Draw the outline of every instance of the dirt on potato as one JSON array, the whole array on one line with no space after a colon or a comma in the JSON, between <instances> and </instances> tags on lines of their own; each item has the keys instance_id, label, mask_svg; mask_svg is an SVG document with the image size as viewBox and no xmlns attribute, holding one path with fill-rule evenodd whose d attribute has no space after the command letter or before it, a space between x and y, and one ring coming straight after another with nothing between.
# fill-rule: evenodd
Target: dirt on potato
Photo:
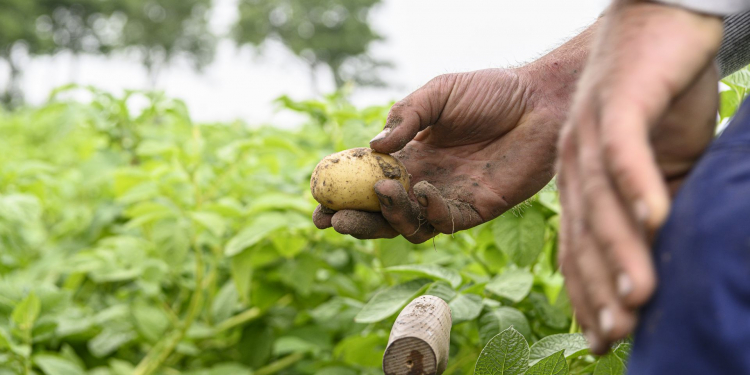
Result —
<instances>
[{"instance_id":1,"label":"dirt on potato","mask_svg":"<svg viewBox=\"0 0 750 375\"><path fill-rule=\"evenodd\" d=\"M316 167L311 179L311 190L314 198L325 207L334 210L350 209L374 212L380 212L380 204L373 187L377 181L385 179L398 180L407 190L409 186L409 175L402 163L392 156L375 152L368 148L355 148L327 156Z\"/></svg>"}]
</instances>

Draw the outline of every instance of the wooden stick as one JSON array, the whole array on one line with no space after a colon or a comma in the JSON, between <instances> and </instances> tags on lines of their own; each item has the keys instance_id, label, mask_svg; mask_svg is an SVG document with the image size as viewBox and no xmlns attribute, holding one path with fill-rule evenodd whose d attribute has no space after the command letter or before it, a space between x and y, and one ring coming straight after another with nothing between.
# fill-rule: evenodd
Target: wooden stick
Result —
<instances>
[{"instance_id":1,"label":"wooden stick","mask_svg":"<svg viewBox=\"0 0 750 375\"><path fill-rule=\"evenodd\" d=\"M450 332L452 321L450 309L446 302L435 296L425 295L417 298L408 304L401 312L393 325L383 360L383 368L385 375L440 375L446 370L449 351Z\"/></svg>"}]
</instances>

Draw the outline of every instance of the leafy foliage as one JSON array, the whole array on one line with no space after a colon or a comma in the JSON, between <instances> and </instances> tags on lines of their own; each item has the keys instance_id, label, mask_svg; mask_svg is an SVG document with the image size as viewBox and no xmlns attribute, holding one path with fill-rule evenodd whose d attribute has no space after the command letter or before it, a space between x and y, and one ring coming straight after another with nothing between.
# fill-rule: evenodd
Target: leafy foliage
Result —
<instances>
[{"instance_id":1,"label":"leafy foliage","mask_svg":"<svg viewBox=\"0 0 750 375\"><path fill-rule=\"evenodd\" d=\"M727 122L735 113L739 106L750 93L750 67L746 67L725 78L720 82L725 86L725 90L721 91L720 95L719 118L719 122L725 126ZM720 130L724 128L721 125Z\"/></svg>"},{"instance_id":2,"label":"leafy foliage","mask_svg":"<svg viewBox=\"0 0 750 375\"><path fill-rule=\"evenodd\" d=\"M454 314L447 374L489 373L570 374L619 374L624 370L630 344L624 343L602 359L590 355L574 321L555 261L559 205L554 189L546 189L520 208L484 225L417 246L403 239L361 241L314 228L309 217L315 205L307 185L312 169L325 154L363 145L381 127L389 106L356 109L340 95L330 95L322 101L294 101L283 96L278 105L307 115L309 120L294 131L240 124L193 124L183 103L156 94L126 93L122 98L87 87L92 100L86 104L62 101L56 91L45 106L0 113L0 149L13 151L0 154L0 373L5 374L197 374L377 374L394 317L407 302L424 293L446 300Z\"/></svg>"}]
</instances>

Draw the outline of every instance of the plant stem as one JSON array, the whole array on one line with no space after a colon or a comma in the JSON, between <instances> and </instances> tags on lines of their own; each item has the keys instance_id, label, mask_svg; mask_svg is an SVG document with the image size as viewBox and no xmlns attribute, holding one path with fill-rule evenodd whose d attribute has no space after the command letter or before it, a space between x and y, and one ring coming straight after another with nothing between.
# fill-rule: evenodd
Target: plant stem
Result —
<instances>
[{"instance_id":1,"label":"plant stem","mask_svg":"<svg viewBox=\"0 0 750 375\"><path fill-rule=\"evenodd\" d=\"M159 368L168 358L185 335L197 316L203 301L203 288L204 264L201 250L198 247L194 246L196 269L196 285L191 298L189 307L185 318L178 329L172 332L161 342L154 346L138 365L134 371L133 375L149 375Z\"/></svg>"},{"instance_id":2,"label":"plant stem","mask_svg":"<svg viewBox=\"0 0 750 375\"><path fill-rule=\"evenodd\" d=\"M575 317L575 313L574 312L571 321L571 325L569 331L569 333L576 333L579 331L579 327L577 323L577 321Z\"/></svg>"},{"instance_id":3,"label":"plant stem","mask_svg":"<svg viewBox=\"0 0 750 375\"><path fill-rule=\"evenodd\" d=\"M274 374L290 366L304 358L304 353L293 353L274 362L254 372L254 375L269 375Z\"/></svg>"},{"instance_id":4,"label":"plant stem","mask_svg":"<svg viewBox=\"0 0 750 375\"><path fill-rule=\"evenodd\" d=\"M256 319L261 316L261 311L258 307L254 307L227 319L223 321L216 326L216 331L217 333L225 331L234 327L248 322Z\"/></svg>"},{"instance_id":5,"label":"plant stem","mask_svg":"<svg viewBox=\"0 0 750 375\"><path fill-rule=\"evenodd\" d=\"M492 277L493 273L487 264L480 258L474 250L473 249L470 253L470 254L473 260L479 264L484 270L487 274L487 275Z\"/></svg>"}]
</instances>

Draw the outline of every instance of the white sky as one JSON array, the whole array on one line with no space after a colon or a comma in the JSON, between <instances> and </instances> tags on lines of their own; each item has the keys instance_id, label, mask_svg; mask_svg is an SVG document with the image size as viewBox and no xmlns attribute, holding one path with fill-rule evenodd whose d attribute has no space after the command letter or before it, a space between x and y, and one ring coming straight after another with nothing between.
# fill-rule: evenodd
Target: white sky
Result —
<instances>
[{"instance_id":1,"label":"white sky","mask_svg":"<svg viewBox=\"0 0 750 375\"><path fill-rule=\"evenodd\" d=\"M395 64L394 70L384 70L383 79L392 86L385 89L361 89L355 92L354 99L358 105L381 104L404 96L437 75L452 72L518 65L532 60L568 39L593 22L607 4L608 0L544 0L522 1L500 0L385 0L372 14L373 27L386 39L373 46L372 52L377 58L389 60ZM285 93L298 100L314 96L306 66L278 44L269 44L261 56L248 48L238 50L231 41L224 41L219 45L215 61L201 73L195 73L185 62L177 62L163 71L156 87L186 101L194 119L201 121L229 121L240 119L252 124L271 123L289 126L297 122L299 118L287 113L275 113L271 100ZM147 74L133 56L119 55L111 57L81 56L75 64L70 55L62 54L51 57L36 58L28 62L22 82L28 101L34 104L43 103L52 88L71 82L93 85L117 93L125 89L143 89L148 87ZM226 32L236 17L235 0L216 0L211 22L218 33ZM333 89L330 75L324 71L319 79L323 93ZM0 84L4 85L7 68L0 65Z\"/></svg>"}]
</instances>

